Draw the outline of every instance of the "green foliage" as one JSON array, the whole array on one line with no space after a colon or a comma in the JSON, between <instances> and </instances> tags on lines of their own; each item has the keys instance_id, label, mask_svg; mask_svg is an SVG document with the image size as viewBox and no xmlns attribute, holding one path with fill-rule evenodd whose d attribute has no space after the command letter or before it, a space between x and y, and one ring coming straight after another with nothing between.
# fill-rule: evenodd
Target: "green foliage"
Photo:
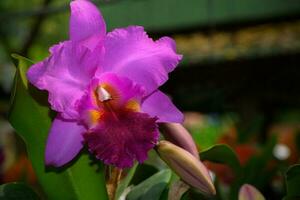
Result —
<instances>
[{"instance_id":1,"label":"green foliage","mask_svg":"<svg viewBox=\"0 0 300 200\"><path fill-rule=\"evenodd\" d=\"M19 56L14 56L19 62L17 69L11 100L11 108L9 116L9 120L12 125L20 136L24 139L27 148L28 154L39 181L42 186L46 196L50 200L68 199L83 200L90 199L88 200L99 199L103 200L107 199L104 177L103 166L98 164L91 165L89 156L87 154L83 153L74 161L67 166L58 169L56 168L46 168L44 161L44 154L48 131L51 125L53 114L49 109L47 102L47 97L46 93L38 90L29 84L26 78L26 72L28 68L32 63L27 59Z\"/></svg>"},{"instance_id":2,"label":"green foliage","mask_svg":"<svg viewBox=\"0 0 300 200\"><path fill-rule=\"evenodd\" d=\"M233 150L227 145L222 144L218 144L213 146L212 147L201 152L200 155L201 160L207 160L213 162L227 165L231 167L234 172L238 175L241 175L242 171L239 160L238 160L237 156Z\"/></svg>"},{"instance_id":3,"label":"green foliage","mask_svg":"<svg viewBox=\"0 0 300 200\"><path fill-rule=\"evenodd\" d=\"M223 128L220 122L215 122L213 123L208 120L206 120L205 125L204 127L197 127L191 130L192 136L196 143L203 149L209 148L210 147L216 143L222 133L222 128Z\"/></svg>"},{"instance_id":4,"label":"green foliage","mask_svg":"<svg viewBox=\"0 0 300 200\"><path fill-rule=\"evenodd\" d=\"M200 153L200 159L203 160L207 160L212 162L226 165L230 167L235 174L235 180L236 184L239 183L244 174L238 158L236 154L228 145L222 144L217 144L205 150ZM195 197L205 199L202 195L202 194L191 191L190 195L192 195L194 199ZM214 197L214 199L218 199L221 194L220 195L220 191L217 187L217 196ZM219 184L216 181L215 185ZM238 193L234 193L235 196Z\"/></svg>"},{"instance_id":5,"label":"green foliage","mask_svg":"<svg viewBox=\"0 0 300 200\"><path fill-rule=\"evenodd\" d=\"M220 138L226 133L230 132L232 130L230 130L232 126L235 122L237 117L233 114L229 113L225 115L215 115L211 116L203 117L202 122L200 120L198 125L194 125L188 129L191 132L192 136L196 143L201 149L205 149L209 148L217 143Z\"/></svg>"},{"instance_id":6,"label":"green foliage","mask_svg":"<svg viewBox=\"0 0 300 200\"><path fill-rule=\"evenodd\" d=\"M167 169L158 172L149 178L137 185L132 188L126 199L129 200L159 200L164 191L164 190L167 186L171 178L171 170Z\"/></svg>"},{"instance_id":7,"label":"green foliage","mask_svg":"<svg viewBox=\"0 0 300 200\"><path fill-rule=\"evenodd\" d=\"M267 164L272 160L273 156L273 151L275 144L276 146L276 141L275 137L272 137L266 144L261 154L257 156L252 157L248 162L244 168L245 172L246 172L243 181L244 183L248 183L258 188L260 188L268 182L271 175L267 173L273 173L275 172L270 169L267 170Z\"/></svg>"},{"instance_id":8,"label":"green foliage","mask_svg":"<svg viewBox=\"0 0 300 200\"><path fill-rule=\"evenodd\" d=\"M8 183L6 184L0 185L0 200L38 200L39 198L37 194L29 187L26 185L22 183Z\"/></svg>"},{"instance_id":9,"label":"green foliage","mask_svg":"<svg viewBox=\"0 0 300 200\"><path fill-rule=\"evenodd\" d=\"M156 173L158 171L156 167L155 169L155 166L147 164L139 164L136 169L134 174L130 182L130 184L136 185L143 181L144 180L150 177Z\"/></svg>"},{"instance_id":10,"label":"green foliage","mask_svg":"<svg viewBox=\"0 0 300 200\"><path fill-rule=\"evenodd\" d=\"M286 173L286 180L287 194L284 200L291 200L300 199L300 192L299 188L300 182L300 164L296 164L298 165L292 165L294 166L290 167Z\"/></svg>"},{"instance_id":11,"label":"green foliage","mask_svg":"<svg viewBox=\"0 0 300 200\"><path fill-rule=\"evenodd\" d=\"M272 137L266 144L264 148L261 153L261 154L252 157L246 164L243 168L244 174L236 179L236 180L231 186L230 195L230 199L235 200L233 199L237 199L239 189L243 184L247 183L252 185L259 189L260 189L268 183L276 171L276 168L272 169L267 169L267 165L269 164L273 157L273 150L276 143L276 137Z\"/></svg>"},{"instance_id":12,"label":"green foliage","mask_svg":"<svg viewBox=\"0 0 300 200\"><path fill-rule=\"evenodd\" d=\"M119 183L116 194L116 199L120 199L119 198L129 185L136 171L138 164L135 164L128 172L125 178Z\"/></svg>"}]
</instances>

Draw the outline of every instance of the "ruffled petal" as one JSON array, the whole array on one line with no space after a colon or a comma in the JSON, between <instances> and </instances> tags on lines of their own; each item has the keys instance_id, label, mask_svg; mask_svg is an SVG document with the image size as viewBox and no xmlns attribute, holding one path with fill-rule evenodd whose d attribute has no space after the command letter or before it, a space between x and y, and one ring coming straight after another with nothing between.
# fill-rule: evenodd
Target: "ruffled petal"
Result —
<instances>
[{"instance_id":1,"label":"ruffled petal","mask_svg":"<svg viewBox=\"0 0 300 200\"><path fill-rule=\"evenodd\" d=\"M106 114L97 128L88 132L84 136L85 140L87 143L90 151L95 154L97 158L101 160L106 164L115 166L121 168L131 167L135 160L142 162L147 159L147 152L154 147L158 140L159 135L156 123L156 118L152 118L148 115L144 113L132 112L124 112L118 113L117 117L109 113Z\"/></svg>"},{"instance_id":2,"label":"ruffled petal","mask_svg":"<svg viewBox=\"0 0 300 200\"><path fill-rule=\"evenodd\" d=\"M174 41L168 37L164 37L157 41L150 39L144 31L143 27L131 26L130 27L121 29L116 29L108 34L104 42L105 52L102 64L102 68L97 71L97 75L108 71L113 72L119 75L124 76L145 87L147 95L148 94L154 91L168 79L168 73L174 69L182 57L176 53Z\"/></svg>"},{"instance_id":3,"label":"ruffled petal","mask_svg":"<svg viewBox=\"0 0 300 200\"><path fill-rule=\"evenodd\" d=\"M61 112L64 118L70 119L74 119L78 118L78 114L75 108L76 101L81 98L84 90L89 83L91 78L94 76L98 60L101 54L101 49L96 48L94 52L85 47L74 43L70 41L67 41L53 46L50 50L51 55L47 59L34 65L28 70L27 75L30 82L41 90L47 90L49 93L49 101L53 110Z\"/></svg>"},{"instance_id":4,"label":"ruffled petal","mask_svg":"<svg viewBox=\"0 0 300 200\"><path fill-rule=\"evenodd\" d=\"M84 41L87 47L93 48L99 41L103 39L106 33L106 27L105 22L100 12L96 6L87 0L76 0L71 2L70 7L71 7L70 28L70 39L73 41Z\"/></svg>"},{"instance_id":5,"label":"ruffled petal","mask_svg":"<svg viewBox=\"0 0 300 200\"><path fill-rule=\"evenodd\" d=\"M45 156L46 165L50 165L54 166L59 167L67 163L73 159L79 152L83 146L83 139L82 134L87 130L82 126L73 121L67 121L59 116L53 121L52 127L51 127L47 141Z\"/></svg>"},{"instance_id":6,"label":"ruffled petal","mask_svg":"<svg viewBox=\"0 0 300 200\"><path fill-rule=\"evenodd\" d=\"M158 117L158 122L174 122L179 123L183 122L183 118L184 118L183 114L178 110L172 102L169 97L162 93L161 91L157 90L143 101L141 111L147 113L154 118L154 116Z\"/></svg>"}]
</instances>

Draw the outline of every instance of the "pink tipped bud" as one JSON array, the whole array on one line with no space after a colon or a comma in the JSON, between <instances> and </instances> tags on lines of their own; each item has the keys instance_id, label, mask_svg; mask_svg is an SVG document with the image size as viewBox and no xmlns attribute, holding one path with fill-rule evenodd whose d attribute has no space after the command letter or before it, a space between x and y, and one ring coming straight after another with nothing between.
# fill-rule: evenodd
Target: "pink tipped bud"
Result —
<instances>
[{"instance_id":1,"label":"pink tipped bud","mask_svg":"<svg viewBox=\"0 0 300 200\"><path fill-rule=\"evenodd\" d=\"M258 190L254 187L248 184L244 184L240 189L239 194L239 200L265 200L264 196L261 194L259 190Z\"/></svg>"},{"instance_id":2,"label":"pink tipped bud","mask_svg":"<svg viewBox=\"0 0 300 200\"><path fill-rule=\"evenodd\" d=\"M208 195L215 195L216 191L208 171L201 161L197 158L187 151L167 141L160 141L157 146L156 149L161 158L168 164L170 168L174 170L177 175L185 182L190 185L200 190L204 193Z\"/></svg>"},{"instance_id":3,"label":"pink tipped bud","mask_svg":"<svg viewBox=\"0 0 300 200\"><path fill-rule=\"evenodd\" d=\"M196 145L191 135L190 134L181 124L177 123L162 123L161 126L163 132L161 133L164 135L165 139L177 145L186 150L199 159L199 153L197 149Z\"/></svg>"}]
</instances>

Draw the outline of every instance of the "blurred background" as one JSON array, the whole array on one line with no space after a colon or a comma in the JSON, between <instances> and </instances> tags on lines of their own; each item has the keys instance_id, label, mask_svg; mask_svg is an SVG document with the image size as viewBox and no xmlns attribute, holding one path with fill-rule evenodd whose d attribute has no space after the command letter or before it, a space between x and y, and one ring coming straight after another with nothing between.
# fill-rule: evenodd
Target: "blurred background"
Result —
<instances>
[{"instance_id":1,"label":"blurred background","mask_svg":"<svg viewBox=\"0 0 300 200\"><path fill-rule=\"evenodd\" d=\"M285 192L283 174L289 165L299 163L300 141L300 0L132 0L94 0L101 10L106 21L108 30L129 25L142 25L153 39L168 35L176 40L178 52L184 55L182 63L170 76L170 80L162 88L173 100L178 107L185 112L185 126L191 131L200 151L218 143L226 143L234 149L243 165L249 173L245 181L254 185L269 199L281 199ZM21 180L39 187L30 163L27 158L25 147L21 139L17 137L7 121L10 93L12 87L15 68L11 53L17 53L36 61L44 59L48 54L48 48L52 45L68 38L69 0L0 0L0 183ZM218 178L224 189L229 186L234 176L230 169L224 166L206 162L207 166Z\"/></svg>"}]
</instances>

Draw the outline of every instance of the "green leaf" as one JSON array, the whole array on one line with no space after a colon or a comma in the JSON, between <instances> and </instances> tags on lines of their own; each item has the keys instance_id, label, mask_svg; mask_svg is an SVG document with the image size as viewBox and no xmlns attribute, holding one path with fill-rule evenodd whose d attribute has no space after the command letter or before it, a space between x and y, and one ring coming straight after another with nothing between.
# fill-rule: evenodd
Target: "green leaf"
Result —
<instances>
[{"instance_id":1,"label":"green leaf","mask_svg":"<svg viewBox=\"0 0 300 200\"><path fill-rule=\"evenodd\" d=\"M134 186L128 195L126 199L127 200L159 200L164 190L167 186L171 178L171 170L167 169L158 172L149 178L142 182L136 186Z\"/></svg>"},{"instance_id":2,"label":"green leaf","mask_svg":"<svg viewBox=\"0 0 300 200\"><path fill-rule=\"evenodd\" d=\"M159 171L152 165L147 164L143 163L145 164L140 164L138 165L134 175L131 181L130 180L130 184L137 185L148 178L155 174L155 173Z\"/></svg>"},{"instance_id":3,"label":"green leaf","mask_svg":"<svg viewBox=\"0 0 300 200\"><path fill-rule=\"evenodd\" d=\"M200 159L202 160L206 160L217 163L223 164L229 166L235 174L235 182L239 181L243 176L244 175L243 170L243 169L240 164L239 160L235 152L227 145L221 144L217 144L201 152L200 153ZM198 194L194 192L192 192L193 196L198 198L201 199L206 199L200 194ZM222 192L218 189L217 194L214 198L218 199ZM235 198L230 198L233 199L237 199ZM217 186L217 181L216 184Z\"/></svg>"},{"instance_id":4,"label":"green leaf","mask_svg":"<svg viewBox=\"0 0 300 200\"><path fill-rule=\"evenodd\" d=\"M40 199L36 193L29 187L26 185L22 183L9 183L1 185L0 186L0 200L17 200L15 199L22 200L36 200Z\"/></svg>"},{"instance_id":5,"label":"green leaf","mask_svg":"<svg viewBox=\"0 0 300 200\"><path fill-rule=\"evenodd\" d=\"M284 199L284 200L293 199L300 199L300 192L299 188L300 182L300 164L296 164L298 165L292 165L294 166L290 167L286 173L286 179L287 195Z\"/></svg>"},{"instance_id":6,"label":"green leaf","mask_svg":"<svg viewBox=\"0 0 300 200\"><path fill-rule=\"evenodd\" d=\"M29 157L31 161L39 181L42 186L46 196L50 200L63 199L67 200L71 199L78 200L88 200L99 199L104 200L108 199L105 186L103 165L91 165L91 160L88 155L83 153L75 160L63 168L49 168L45 167L44 158L44 153L48 132L54 115L49 109L46 93L38 90L29 84L26 78L26 72L29 66L32 64L28 59L17 56L19 63L16 73L13 92L12 90L10 113L8 119L17 132L25 141Z\"/></svg>"},{"instance_id":7,"label":"green leaf","mask_svg":"<svg viewBox=\"0 0 300 200\"><path fill-rule=\"evenodd\" d=\"M201 152L200 155L201 160L207 160L212 162L219 163L227 165L232 168L232 169L237 175L241 175L242 171L242 169L239 161L236 154L235 153L228 145L221 144L217 144Z\"/></svg>"},{"instance_id":8,"label":"green leaf","mask_svg":"<svg viewBox=\"0 0 300 200\"><path fill-rule=\"evenodd\" d=\"M120 183L118 186L116 194L116 199L119 199L122 194L129 185L134 175L137 168L138 164L135 164L128 172L126 176Z\"/></svg>"}]
</instances>

